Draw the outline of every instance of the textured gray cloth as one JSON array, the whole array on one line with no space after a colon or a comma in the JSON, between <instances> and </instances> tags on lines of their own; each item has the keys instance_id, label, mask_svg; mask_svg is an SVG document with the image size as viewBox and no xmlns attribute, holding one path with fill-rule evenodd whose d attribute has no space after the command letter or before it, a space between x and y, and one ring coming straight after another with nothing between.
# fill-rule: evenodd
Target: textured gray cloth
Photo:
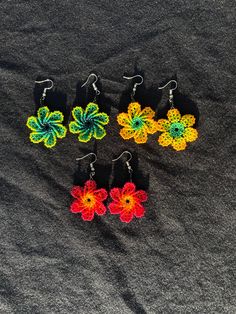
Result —
<instances>
[{"instance_id":1,"label":"textured gray cloth","mask_svg":"<svg viewBox=\"0 0 236 314\"><path fill-rule=\"evenodd\" d=\"M227 0L203 1L172 0L86 1L82 0L60 1L13 1L0 2L0 29L1 165L0 254L0 313L106 313L110 314L149 313L236 313L234 268L235 264L235 213L233 204L235 197L234 138L235 106L235 43L234 39L235 1ZM69 134L52 150L30 143L26 120L37 108L42 86L34 90L34 79L51 77L55 83L56 90L48 94L47 102L50 108L63 110L68 120L70 109L76 104L85 102L85 96L79 86L93 70L99 75L102 94L98 102L110 115L111 122L107 128L109 134L100 142L79 143L74 134ZM199 139L181 153L157 145L157 134L150 136L147 144L141 145L120 139L116 116L129 102L128 93L132 87L122 77L124 73L128 75L139 73L144 74L145 84L138 89L137 98L143 106L150 104L161 118L168 109L168 90L160 93L157 88L172 78L178 79L179 88L175 98L176 107L183 112L194 113L198 119ZM87 223L69 212L71 197L69 193L73 183L85 183L89 160L83 160L77 169L76 158L95 149L98 155L96 179L101 187L115 186L115 179L125 180L124 160L112 172L111 159L116 157L126 148L133 153L134 182L149 192L146 216L127 225L120 222L118 216L105 215ZM91 94L86 101L93 99Z\"/></svg>"}]
</instances>

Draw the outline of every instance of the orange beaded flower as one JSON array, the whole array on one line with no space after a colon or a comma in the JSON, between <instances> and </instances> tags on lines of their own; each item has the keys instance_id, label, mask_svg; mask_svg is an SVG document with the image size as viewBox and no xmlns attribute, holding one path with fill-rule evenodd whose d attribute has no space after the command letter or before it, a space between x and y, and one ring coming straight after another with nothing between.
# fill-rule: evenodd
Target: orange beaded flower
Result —
<instances>
[{"instance_id":1,"label":"orange beaded flower","mask_svg":"<svg viewBox=\"0 0 236 314\"><path fill-rule=\"evenodd\" d=\"M133 137L135 142L138 144L146 143L148 139L148 134L154 134L157 130L157 122L153 120L155 113L150 107L146 107L141 111L141 105L137 102L131 102L128 107L128 113L121 113L117 116L117 120L119 125L124 126L120 131L121 137L126 140L130 139Z\"/></svg>"},{"instance_id":2,"label":"orange beaded flower","mask_svg":"<svg viewBox=\"0 0 236 314\"><path fill-rule=\"evenodd\" d=\"M173 108L168 111L167 115L168 119L159 119L157 122L157 129L163 133L159 136L158 141L161 146L167 146L171 145L177 151L183 150L187 147L187 142L192 142L196 140L198 136L197 130L191 127L195 124L195 118L192 114L187 114L181 117L181 115L178 109Z\"/></svg>"}]
</instances>

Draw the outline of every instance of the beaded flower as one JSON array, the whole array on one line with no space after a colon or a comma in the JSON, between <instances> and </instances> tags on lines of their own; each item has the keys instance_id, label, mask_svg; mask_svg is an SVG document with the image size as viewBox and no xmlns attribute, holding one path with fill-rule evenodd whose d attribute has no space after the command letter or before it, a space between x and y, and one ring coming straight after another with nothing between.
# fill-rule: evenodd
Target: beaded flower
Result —
<instances>
[{"instance_id":1,"label":"beaded flower","mask_svg":"<svg viewBox=\"0 0 236 314\"><path fill-rule=\"evenodd\" d=\"M97 189L96 181L92 180L88 180L83 187L78 186L74 186L71 191L71 195L75 198L74 202L71 204L70 211L73 213L81 213L82 220L89 221L93 220L94 216L95 213L99 215L104 215L106 211L106 208L103 202L108 197L108 193L107 192L104 188L100 189Z\"/></svg>"},{"instance_id":2,"label":"beaded flower","mask_svg":"<svg viewBox=\"0 0 236 314\"><path fill-rule=\"evenodd\" d=\"M136 187L134 183L126 182L123 188L114 188L110 191L110 195L113 200L108 206L111 214L120 214L120 220L123 222L128 223L135 217L140 218L144 216L145 210L141 203L147 201L148 196L146 192L142 190L136 191Z\"/></svg>"},{"instance_id":3,"label":"beaded flower","mask_svg":"<svg viewBox=\"0 0 236 314\"><path fill-rule=\"evenodd\" d=\"M62 124L64 118L63 114L59 111L50 112L48 107L45 106L38 109L37 113L37 117L31 115L27 120L27 127L33 131L30 135L31 142L36 143L44 142L44 144L47 148L51 148L56 145L57 138L65 138L67 130Z\"/></svg>"},{"instance_id":4,"label":"beaded flower","mask_svg":"<svg viewBox=\"0 0 236 314\"><path fill-rule=\"evenodd\" d=\"M158 127L158 131L164 132L159 136L158 141L161 146L167 146L171 145L177 151L183 150L187 147L187 142L192 142L196 140L198 136L197 130L191 127L195 124L195 118L192 114L187 114L181 117L181 115L178 109L170 109L167 114L168 119L160 119L157 121Z\"/></svg>"},{"instance_id":5,"label":"beaded flower","mask_svg":"<svg viewBox=\"0 0 236 314\"><path fill-rule=\"evenodd\" d=\"M119 125L124 126L120 131L121 137L126 140L130 139L134 136L134 140L137 144L146 143L148 138L148 134L154 134L157 130L157 122L153 120L155 113L150 107L146 107L141 111L141 105L137 102L131 102L128 107L128 113L121 113L117 116L117 120Z\"/></svg>"},{"instance_id":6,"label":"beaded flower","mask_svg":"<svg viewBox=\"0 0 236 314\"><path fill-rule=\"evenodd\" d=\"M75 107L72 112L72 115L75 121L70 122L69 127L71 133L78 134L78 140L82 142L87 142L93 137L100 140L107 134L103 126L109 123L109 116L105 113L99 113L99 108L97 104L93 103L89 103L84 111L82 107Z\"/></svg>"}]
</instances>

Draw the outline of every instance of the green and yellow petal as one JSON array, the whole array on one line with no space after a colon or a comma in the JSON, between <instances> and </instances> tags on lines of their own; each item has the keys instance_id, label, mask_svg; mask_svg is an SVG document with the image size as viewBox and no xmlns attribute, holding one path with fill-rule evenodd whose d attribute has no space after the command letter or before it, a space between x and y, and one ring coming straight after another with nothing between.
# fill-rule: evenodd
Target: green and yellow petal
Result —
<instances>
[{"instance_id":1,"label":"green and yellow petal","mask_svg":"<svg viewBox=\"0 0 236 314\"><path fill-rule=\"evenodd\" d=\"M66 127L61 124L54 124L50 126L52 127L52 128L58 138L64 138L66 135L67 131Z\"/></svg>"},{"instance_id":2,"label":"green and yellow petal","mask_svg":"<svg viewBox=\"0 0 236 314\"><path fill-rule=\"evenodd\" d=\"M41 129L41 127L39 123L37 118L33 116L31 116L27 119L27 123L26 124L28 128L34 131L40 131Z\"/></svg>"},{"instance_id":3,"label":"green and yellow petal","mask_svg":"<svg viewBox=\"0 0 236 314\"><path fill-rule=\"evenodd\" d=\"M181 121L181 123L183 123L185 127L190 127L194 125L196 120L194 116L190 114L185 114L187 115L182 116Z\"/></svg>"},{"instance_id":4,"label":"green and yellow petal","mask_svg":"<svg viewBox=\"0 0 236 314\"><path fill-rule=\"evenodd\" d=\"M86 129L82 130L79 134L78 139L80 142L87 142L91 140L93 133L90 129Z\"/></svg>"},{"instance_id":5,"label":"green and yellow petal","mask_svg":"<svg viewBox=\"0 0 236 314\"><path fill-rule=\"evenodd\" d=\"M166 119L159 119L157 122L157 130L161 132L165 132L169 130L170 126L170 122Z\"/></svg>"},{"instance_id":6,"label":"green and yellow petal","mask_svg":"<svg viewBox=\"0 0 236 314\"><path fill-rule=\"evenodd\" d=\"M44 143L47 148L51 148L55 146L57 141L56 134L53 132L49 132L46 136L45 140L44 138Z\"/></svg>"},{"instance_id":7,"label":"green and yellow petal","mask_svg":"<svg viewBox=\"0 0 236 314\"><path fill-rule=\"evenodd\" d=\"M157 132L158 130L158 125L156 121L152 119L146 119L145 121L145 125L148 133L151 134L153 134Z\"/></svg>"},{"instance_id":8,"label":"green and yellow petal","mask_svg":"<svg viewBox=\"0 0 236 314\"><path fill-rule=\"evenodd\" d=\"M84 111L82 107L77 106L73 108L72 113L73 118L80 124L84 122Z\"/></svg>"},{"instance_id":9,"label":"green and yellow petal","mask_svg":"<svg viewBox=\"0 0 236 314\"><path fill-rule=\"evenodd\" d=\"M186 144L186 140L182 137L178 137L180 138L174 138L172 142L172 147L177 151L185 150L185 149L187 145Z\"/></svg>"},{"instance_id":10,"label":"green and yellow petal","mask_svg":"<svg viewBox=\"0 0 236 314\"><path fill-rule=\"evenodd\" d=\"M98 125L94 126L94 128L93 137L100 140L101 139L106 135L106 132L103 126L101 125Z\"/></svg>"},{"instance_id":11,"label":"green and yellow petal","mask_svg":"<svg viewBox=\"0 0 236 314\"><path fill-rule=\"evenodd\" d=\"M191 142L195 141L198 137L198 131L196 129L189 127L185 129L183 135L183 136L186 141L187 142Z\"/></svg>"},{"instance_id":12,"label":"green and yellow petal","mask_svg":"<svg viewBox=\"0 0 236 314\"><path fill-rule=\"evenodd\" d=\"M63 122L64 118L64 116L62 112L58 111L53 111L55 112L51 112L48 117L48 122L54 122L58 123Z\"/></svg>"},{"instance_id":13,"label":"green and yellow petal","mask_svg":"<svg viewBox=\"0 0 236 314\"><path fill-rule=\"evenodd\" d=\"M42 124L44 124L47 120L50 112L48 107L46 106L39 108L37 113L39 122Z\"/></svg>"},{"instance_id":14,"label":"green and yellow petal","mask_svg":"<svg viewBox=\"0 0 236 314\"><path fill-rule=\"evenodd\" d=\"M97 113L94 117L94 121L99 124L105 125L109 123L109 116L105 113Z\"/></svg>"},{"instance_id":15,"label":"green and yellow petal","mask_svg":"<svg viewBox=\"0 0 236 314\"><path fill-rule=\"evenodd\" d=\"M180 121L181 117L181 115L178 109L175 108L173 109L168 110L167 115L168 119L171 123L178 122Z\"/></svg>"},{"instance_id":16,"label":"green and yellow petal","mask_svg":"<svg viewBox=\"0 0 236 314\"><path fill-rule=\"evenodd\" d=\"M84 116L85 119L89 117L92 117L98 113L99 109L98 105L97 104L90 102L92 103L89 103L86 107L85 111Z\"/></svg>"},{"instance_id":17,"label":"green and yellow petal","mask_svg":"<svg viewBox=\"0 0 236 314\"><path fill-rule=\"evenodd\" d=\"M127 113L120 113L119 115L118 113L117 120L118 124L122 126L129 126L131 122L131 121Z\"/></svg>"},{"instance_id":18,"label":"green and yellow petal","mask_svg":"<svg viewBox=\"0 0 236 314\"><path fill-rule=\"evenodd\" d=\"M128 115L130 119L134 119L132 118L139 116L141 112L141 105L137 102L133 102L129 104L128 109Z\"/></svg>"},{"instance_id":19,"label":"green and yellow petal","mask_svg":"<svg viewBox=\"0 0 236 314\"><path fill-rule=\"evenodd\" d=\"M30 140L31 142L36 144L41 142L45 139L46 135L46 133L44 132L34 132L30 133Z\"/></svg>"},{"instance_id":20,"label":"green and yellow petal","mask_svg":"<svg viewBox=\"0 0 236 314\"><path fill-rule=\"evenodd\" d=\"M149 107L145 107L141 112L140 115L141 116L148 119L152 119L155 115L155 111L153 110L151 110L153 109Z\"/></svg>"},{"instance_id":21,"label":"green and yellow petal","mask_svg":"<svg viewBox=\"0 0 236 314\"><path fill-rule=\"evenodd\" d=\"M80 130L83 130L83 125L78 123L77 121L73 121L69 123L69 128L70 132L76 134L82 131Z\"/></svg>"},{"instance_id":22,"label":"green and yellow petal","mask_svg":"<svg viewBox=\"0 0 236 314\"><path fill-rule=\"evenodd\" d=\"M134 135L134 139L137 144L141 144L146 143L148 138L147 136L147 132L145 128L141 128L140 130L136 131Z\"/></svg>"},{"instance_id":23,"label":"green and yellow petal","mask_svg":"<svg viewBox=\"0 0 236 314\"><path fill-rule=\"evenodd\" d=\"M134 137L135 131L136 130L134 130L130 127L125 127L120 130L120 135L123 139L127 140L133 137Z\"/></svg>"},{"instance_id":24,"label":"green and yellow petal","mask_svg":"<svg viewBox=\"0 0 236 314\"><path fill-rule=\"evenodd\" d=\"M172 143L173 139L169 133L170 132L164 132L159 136L158 141L159 144L164 147L168 146Z\"/></svg>"}]
</instances>

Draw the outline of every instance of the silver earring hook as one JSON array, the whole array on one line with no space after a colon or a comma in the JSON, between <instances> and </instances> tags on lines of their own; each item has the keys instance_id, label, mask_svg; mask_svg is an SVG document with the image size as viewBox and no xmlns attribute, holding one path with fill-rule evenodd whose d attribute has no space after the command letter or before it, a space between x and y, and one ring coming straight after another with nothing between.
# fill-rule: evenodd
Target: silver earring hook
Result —
<instances>
[{"instance_id":1,"label":"silver earring hook","mask_svg":"<svg viewBox=\"0 0 236 314\"><path fill-rule=\"evenodd\" d=\"M95 158L94 159L90 164L90 170L91 168L90 176L90 180L93 180L93 176L95 175L95 169L93 165L97 160L97 156L96 154L91 152L91 153L88 154L82 157L78 158L76 158L76 162L77 161L81 160L91 155L93 155Z\"/></svg>"},{"instance_id":2,"label":"silver earring hook","mask_svg":"<svg viewBox=\"0 0 236 314\"><path fill-rule=\"evenodd\" d=\"M173 91L176 90L178 85L176 80L170 80L168 83L163 86L158 88L158 89L162 90L160 89L163 89L169 85L169 84L174 83L175 83L175 87L174 88L170 88L169 93L169 101L171 105L171 108L174 108L173 99Z\"/></svg>"},{"instance_id":3,"label":"silver earring hook","mask_svg":"<svg viewBox=\"0 0 236 314\"><path fill-rule=\"evenodd\" d=\"M130 164L131 163L129 163L132 158L132 154L128 151L125 151L121 153L120 156L119 156L115 159L112 160L113 162L119 160L124 154L128 154L129 156L129 158L126 162L126 163L130 177L130 182L132 182L132 174L133 170Z\"/></svg>"},{"instance_id":4,"label":"silver earring hook","mask_svg":"<svg viewBox=\"0 0 236 314\"><path fill-rule=\"evenodd\" d=\"M51 86L47 87L44 88L42 96L40 100L41 105L44 100L46 96L47 90L49 90L53 88L54 84L52 80L51 79L47 79L45 80L39 81L35 81L36 84L41 84L46 82L50 82L51 84Z\"/></svg>"},{"instance_id":5,"label":"silver earring hook","mask_svg":"<svg viewBox=\"0 0 236 314\"><path fill-rule=\"evenodd\" d=\"M143 82L143 77L140 75L135 75L131 77L123 76L123 78L130 80L137 77L141 78L141 82L136 82L134 85L133 90L131 96L132 100L134 100L134 97L136 92L137 86L141 85Z\"/></svg>"},{"instance_id":6,"label":"silver earring hook","mask_svg":"<svg viewBox=\"0 0 236 314\"><path fill-rule=\"evenodd\" d=\"M98 76L96 74L92 73L88 76L88 77L86 81L81 87L84 87L89 81L89 80L92 76L95 77L95 80L92 84L94 90L96 94L94 101L95 99L96 101L96 96L100 95L100 91L98 89L96 85L96 83L98 80Z\"/></svg>"}]
</instances>

